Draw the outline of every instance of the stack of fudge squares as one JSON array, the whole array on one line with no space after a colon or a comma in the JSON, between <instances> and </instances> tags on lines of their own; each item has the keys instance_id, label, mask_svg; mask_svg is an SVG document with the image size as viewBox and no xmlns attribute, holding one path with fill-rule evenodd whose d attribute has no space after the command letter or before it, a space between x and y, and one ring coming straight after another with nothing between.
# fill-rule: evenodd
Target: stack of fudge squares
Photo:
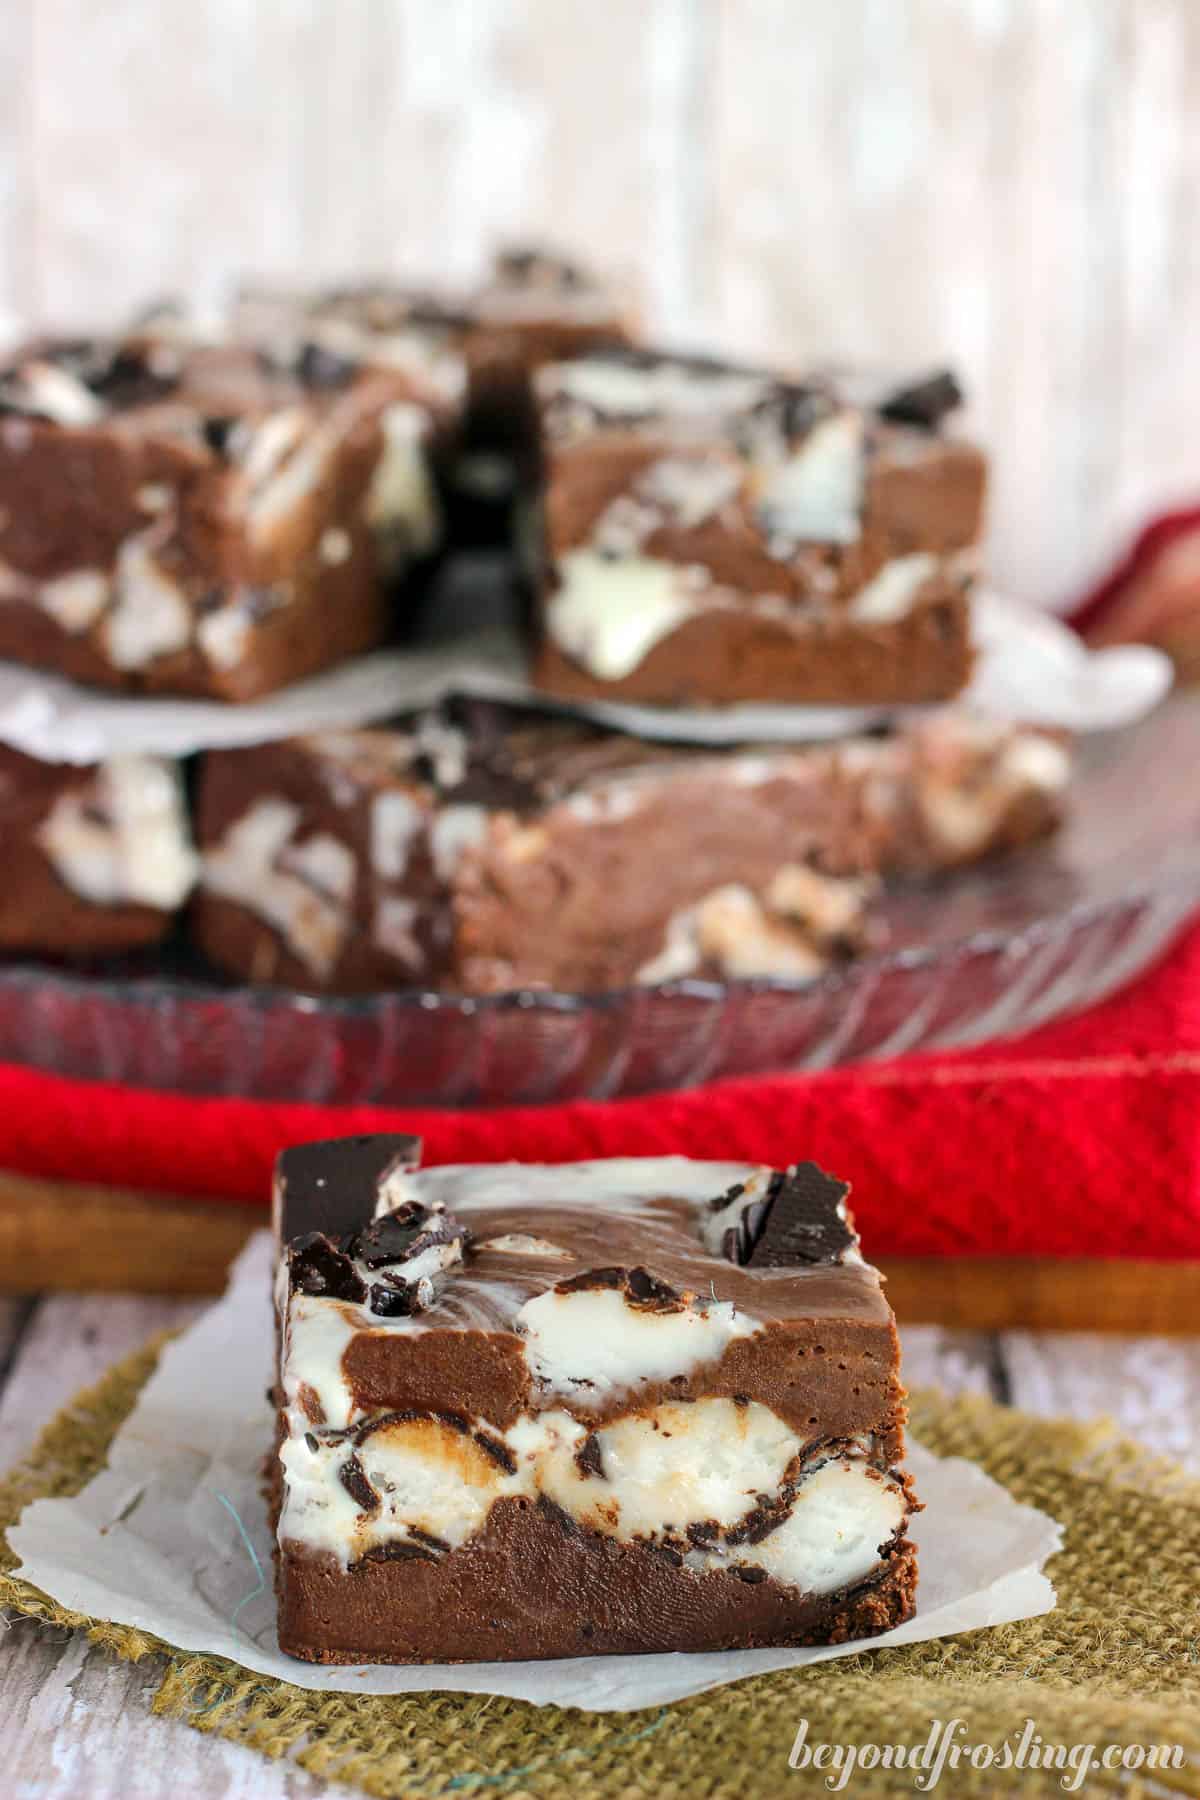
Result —
<instances>
[{"instance_id":1,"label":"stack of fudge squares","mask_svg":"<svg viewBox=\"0 0 1200 1800\"><path fill-rule=\"evenodd\" d=\"M0 799L11 872L0 906L0 952L104 958L181 936L225 977L346 993L419 986L478 994L532 986L582 991L685 978L808 977L869 941L871 897L890 877L933 874L1036 839L1057 823L1070 767L1064 745L1043 731L981 720L954 703L971 671L970 603L987 477L982 455L947 428L959 391L948 376L890 385L832 372L801 380L638 346L629 308L589 274L544 253L506 253L478 290L450 299L382 283L312 295L249 288L215 331L167 306L108 339L32 341L0 366L0 658L129 696L130 706L173 695L244 705L412 633L439 603L430 571L477 536L480 495L500 495L510 550L533 597L525 625L535 704L502 706L461 696L380 723L207 752L185 771L164 757L124 755L90 766L42 762L0 744ZM919 710L833 742L708 745L688 740L698 712L745 702ZM606 702L650 704L679 725L664 744L597 722Z\"/></svg>"},{"instance_id":2,"label":"stack of fudge squares","mask_svg":"<svg viewBox=\"0 0 1200 1800\"><path fill-rule=\"evenodd\" d=\"M912 1617L918 1568L909 1519L920 1509L904 1464L905 1402L895 1324L876 1271L862 1259L843 1183L808 1161L786 1169L669 1157L566 1164L420 1167L416 1140L380 1135L306 1144L282 1153L276 1175L276 1439L267 1474L275 1524L279 1646L293 1656L320 1663L488 1661L846 1642L875 1635Z\"/></svg>"}]
</instances>

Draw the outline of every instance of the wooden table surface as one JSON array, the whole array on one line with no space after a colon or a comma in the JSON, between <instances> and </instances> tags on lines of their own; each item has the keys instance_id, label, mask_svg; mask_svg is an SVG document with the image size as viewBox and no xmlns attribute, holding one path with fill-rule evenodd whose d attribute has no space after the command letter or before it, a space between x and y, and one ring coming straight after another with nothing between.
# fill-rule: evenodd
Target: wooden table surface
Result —
<instances>
[{"instance_id":1,"label":"wooden table surface","mask_svg":"<svg viewBox=\"0 0 1200 1800\"><path fill-rule=\"evenodd\" d=\"M158 1800L167 1793L207 1800L289 1800L348 1791L149 1714L158 1672L152 1664L134 1668L88 1648L76 1637L15 1617L0 1638L0 1720L4 1721L3 1793L24 1800ZM1016 1332L990 1334L914 1326L904 1332L906 1376L911 1385L937 1383L951 1391L975 1390L1035 1412L1089 1417L1106 1411L1132 1434L1200 1471L1200 1340ZM42 1299L0 1299L0 1467L6 1468L29 1448L42 1424L79 1388L95 1380L105 1367L163 1327L187 1324L204 1302L129 1295L59 1293Z\"/></svg>"}]
</instances>

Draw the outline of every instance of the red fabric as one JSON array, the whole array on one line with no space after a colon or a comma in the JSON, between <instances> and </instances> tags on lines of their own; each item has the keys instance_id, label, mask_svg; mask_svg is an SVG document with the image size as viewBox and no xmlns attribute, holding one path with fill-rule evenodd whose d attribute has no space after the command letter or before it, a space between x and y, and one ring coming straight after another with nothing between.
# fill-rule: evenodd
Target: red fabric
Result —
<instances>
[{"instance_id":1,"label":"red fabric","mask_svg":"<svg viewBox=\"0 0 1200 1800\"><path fill-rule=\"evenodd\" d=\"M623 1101L464 1113L425 1109L351 1108L181 1097L86 1083L0 1064L0 1167L37 1175L265 1203L273 1155L288 1142L387 1127L420 1133L430 1162L518 1159L556 1161L611 1154L679 1153L777 1163L811 1156L850 1179L863 1238L873 1256L999 1254L1200 1259L1200 922L1136 985L1088 1012L1006 1044L811 1075L726 1081L702 1090Z\"/></svg>"},{"instance_id":2,"label":"red fabric","mask_svg":"<svg viewBox=\"0 0 1200 1800\"><path fill-rule=\"evenodd\" d=\"M1134 585L1148 576L1167 549L1200 528L1200 505L1164 514L1151 521L1136 538L1125 555L1110 572L1077 606L1068 616L1069 623L1086 639L1104 627L1119 611Z\"/></svg>"}]
</instances>

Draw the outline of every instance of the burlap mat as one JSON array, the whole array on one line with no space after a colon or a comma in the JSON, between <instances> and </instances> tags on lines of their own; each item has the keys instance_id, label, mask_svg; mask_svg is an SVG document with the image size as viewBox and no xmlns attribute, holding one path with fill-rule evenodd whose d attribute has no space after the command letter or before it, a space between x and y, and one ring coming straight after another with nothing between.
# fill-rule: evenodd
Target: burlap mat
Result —
<instances>
[{"instance_id":1,"label":"burlap mat","mask_svg":"<svg viewBox=\"0 0 1200 1800\"><path fill-rule=\"evenodd\" d=\"M572 1795L579 1800L653 1795L664 1800L824 1792L824 1775L790 1771L787 1758L800 1720L807 1719L809 1742L888 1745L924 1743L932 1720L964 1719L969 1743L1001 1745L1031 1719L1044 1742L1185 1746L1188 1767L1146 1778L1096 1773L1084 1792L1200 1794L1200 1483L1119 1437L1108 1427L1039 1420L983 1401L921 1392L913 1398L913 1430L936 1453L969 1456L1016 1494L1064 1522L1067 1546L1049 1567L1060 1596L1057 1611L1033 1621L760 1677L645 1714L594 1715L481 1696L421 1695L384 1698L311 1693L250 1674L234 1663L189 1655L130 1629L74 1615L12 1575L13 1555L0 1551L0 1602L22 1613L87 1632L92 1641L129 1660L159 1654L165 1663L154 1710L375 1794L425 1800L453 1794ZM0 1527L6 1528L31 1498L74 1493L102 1466L109 1442L156 1362L157 1344L118 1365L53 1420L30 1456L0 1486ZM961 1767L940 1779L945 1795L1062 1794L1061 1771L983 1772ZM912 1772L856 1770L847 1792L862 1798L914 1792Z\"/></svg>"}]
</instances>

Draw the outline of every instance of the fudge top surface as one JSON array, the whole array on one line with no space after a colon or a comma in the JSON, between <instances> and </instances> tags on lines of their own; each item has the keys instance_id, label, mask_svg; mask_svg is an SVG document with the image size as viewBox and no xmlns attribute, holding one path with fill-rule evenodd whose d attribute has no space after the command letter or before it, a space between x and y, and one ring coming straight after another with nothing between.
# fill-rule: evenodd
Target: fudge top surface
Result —
<instances>
[{"instance_id":1,"label":"fudge top surface","mask_svg":"<svg viewBox=\"0 0 1200 1800\"><path fill-rule=\"evenodd\" d=\"M611 327L614 340L623 334L621 311L612 291L576 263L545 250L521 248L498 251L488 277L475 288L458 292L411 284L383 276L315 291L253 283L242 288L235 312L240 329L257 342L284 342L302 327L321 342L373 359L405 365L422 365L422 373L458 384L462 383L466 348L474 332L508 326L562 326L596 329Z\"/></svg>"},{"instance_id":2,"label":"fudge top surface","mask_svg":"<svg viewBox=\"0 0 1200 1800\"><path fill-rule=\"evenodd\" d=\"M372 1181L350 1162L339 1184L334 1144L285 1152L278 1169L285 1200L278 1210L285 1239L294 1201L306 1197L306 1152L324 1152L321 1177L331 1189L329 1215L334 1233L290 1240L287 1262L291 1296L331 1306L354 1329L389 1332L438 1330L527 1334L533 1328L555 1330L551 1309L583 1325L583 1308L561 1304L586 1295L598 1297L602 1309L628 1308L630 1319L669 1325L673 1317L725 1327L736 1318L752 1329L776 1322L829 1318L877 1326L891 1319L877 1272L863 1261L845 1202L847 1186L808 1163L783 1171L737 1162L702 1162L680 1157L610 1160L561 1165L462 1165L416 1171L400 1156ZM356 1185L362 1228L343 1230L353 1201L344 1184ZM302 1222L312 1226L312 1186L308 1185Z\"/></svg>"},{"instance_id":3,"label":"fudge top surface","mask_svg":"<svg viewBox=\"0 0 1200 1800\"><path fill-rule=\"evenodd\" d=\"M709 747L646 742L583 720L548 715L489 701L464 699L437 709L402 718L387 726L313 733L298 740L306 750L342 769L365 786L417 785L444 802L522 812L615 779L644 776L707 758L729 768L734 759ZM757 758L751 747L746 760Z\"/></svg>"},{"instance_id":4,"label":"fudge top surface","mask_svg":"<svg viewBox=\"0 0 1200 1800\"><path fill-rule=\"evenodd\" d=\"M368 791L393 787L420 791L436 802L523 814L573 798L586 818L621 814L595 815L593 801L605 793L628 793L630 783L648 783L700 767L724 781L747 786L812 767L814 778L827 776L830 757L848 774L869 768L884 773L905 742L910 743L932 774L958 772L964 764L1004 752L1015 728L958 710L932 713L903 733L867 734L834 742L792 743L755 742L729 746L646 741L586 720L539 713L501 702L466 698L380 726L312 733L290 742L331 767L332 783L340 793L343 774ZM1023 741L1038 741L1040 733L1018 732Z\"/></svg>"},{"instance_id":5,"label":"fudge top surface","mask_svg":"<svg viewBox=\"0 0 1200 1800\"><path fill-rule=\"evenodd\" d=\"M233 341L204 341L183 326L168 328L165 322L119 335L89 338L45 338L36 340L0 361L0 417L16 415L69 430L108 429L184 440L210 456L238 458L240 428L280 416L298 424L329 412L360 381L366 366L358 356L310 337L271 350Z\"/></svg>"},{"instance_id":6,"label":"fudge top surface","mask_svg":"<svg viewBox=\"0 0 1200 1800\"><path fill-rule=\"evenodd\" d=\"M544 431L551 444L567 444L596 433L615 430L725 439L749 459L805 439L818 425L850 415L861 419L869 436L898 444L936 435L947 415L961 404L962 394L953 375L942 370L911 381L848 371L824 371L796 379L780 377L768 371L700 355L691 356L645 348L606 346L542 368L535 378Z\"/></svg>"}]
</instances>

